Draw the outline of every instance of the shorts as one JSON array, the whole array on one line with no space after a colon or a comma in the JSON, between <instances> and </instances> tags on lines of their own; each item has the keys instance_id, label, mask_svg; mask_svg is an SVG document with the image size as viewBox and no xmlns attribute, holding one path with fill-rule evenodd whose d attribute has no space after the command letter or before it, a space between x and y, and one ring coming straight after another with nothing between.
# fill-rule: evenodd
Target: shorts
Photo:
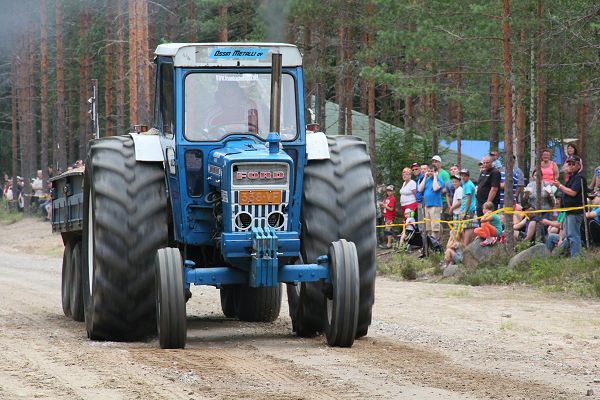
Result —
<instances>
[{"instance_id":1,"label":"shorts","mask_svg":"<svg viewBox=\"0 0 600 400\"><path fill-rule=\"evenodd\" d=\"M458 226L461 226L463 230L466 229L473 229L479 226L479 220L475 220L469 221L468 220L475 218L475 212L470 212L472 213L466 213L464 219L468 221Z\"/></svg>"},{"instance_id":2,"label":"shorts","mask_svg":"<svg viewBox=\"0 0 600 400\"><path fill-rule=\"evenodd\" d=\"M425 214L424 216L426 220L426 231L439 232L441 231L441 222L431 222L434 221L439 221L441 218L442 207L432 206L430 207L425 207Z\"/></svg>"},{"instance_id":3,"label":"shorts","mask_svg":"<svg viewBox=\"0 0 600 400\"><path fill-rule=\"evenodd\" d=\"M394 224L394 219L392 218L385 218L385 222L384 235L388 236L393 235L392 228L393 222Z\"/></svg>"}]
</instances>

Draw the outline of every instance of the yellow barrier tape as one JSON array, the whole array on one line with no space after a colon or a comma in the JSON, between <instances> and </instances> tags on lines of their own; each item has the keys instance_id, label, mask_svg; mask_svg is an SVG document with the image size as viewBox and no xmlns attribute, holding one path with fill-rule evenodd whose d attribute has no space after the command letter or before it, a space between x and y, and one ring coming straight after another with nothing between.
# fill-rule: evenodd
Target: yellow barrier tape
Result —
<instances>
[{"instance_id":1,"label":"yellow barrier tape","mask_svg":"<svg viewBox=\"0 0 600 400\"><path fill-rule=\"evenodd\" d=\"M600 206L588 204L588 205L574 207L550 209L551 210L539 210L521 211L517 211L509 207L504 207L489 213L492 214L504 213L510 215L517 214L522 215L526 218L528 218L527 214L542 213L564 212L580 210L588 208L599 208ZM480 220L483 216L466 219L449 221L445 220L431 220L426 218L421 221L416 221L410 225L417 225L424 224L428 221L435 223L441 223L446 224L452 229L452 225L463 225L468 222ZM397 227L403 227L408 224L400 223L399 224L381 225L376 225L376 228Z\"/></svg>"}]
</instances>

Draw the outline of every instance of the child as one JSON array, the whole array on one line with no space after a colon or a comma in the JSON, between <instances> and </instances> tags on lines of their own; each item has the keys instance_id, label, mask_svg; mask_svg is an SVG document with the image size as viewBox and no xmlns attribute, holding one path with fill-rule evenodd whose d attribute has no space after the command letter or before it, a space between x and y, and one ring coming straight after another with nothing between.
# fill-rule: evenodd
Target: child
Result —
<instances>
[{"instance_id":1,"label":"child","mask_svg":"<svg viewBox=\"0 0 600 400\"><path fill-rule=\"evenodd\" d=\"M384 235L386 236L387 240L387 244L382 244L378 247L385 249L391 249L393 242L393 236L392 227L394 219L396 212L396 200L394 196L394 186L389 184L386 188L386 193L387 197L384 201L380 201L379 204L382 210L385 221Z\"/></svg>"},{"instance_id":2,"label":"child","mask_svg":"<svg viewBox=\"0 0 600 400\"><path fill-rule=\"evenodd\" d=\"M403 246L405 242L415 230L415 223L416 223L413 210L406 208L404 214L404 218L405 218L403 230L399 242L399 246Z\"/></svg>"},{"instance_id":3,"label":"child","mask_svg":"<svg viewBox=\"0 0 600 400\"><path fill-rule=\"evenodd\" d=\"M447 243L444 260L442 266L442 270L454 264L460 263L462 260L463 247L460 235L456 229L455 229L450 232L449 239Z\"/></svg>"},{"instance_id":4,"label":"child","mask_svg":"<svg viewBox=\"0 0 600 400\"><path fill-rule=\"evenodd\" d=\"M503 230L500 220L497 214L491 214L495 209L494 203L488 201L482 205L484 214L481 220L481 226L475 229L474 233L484 241L480 242L482 246L494 245L501 234Z\"/></svg>"}]
</instances>

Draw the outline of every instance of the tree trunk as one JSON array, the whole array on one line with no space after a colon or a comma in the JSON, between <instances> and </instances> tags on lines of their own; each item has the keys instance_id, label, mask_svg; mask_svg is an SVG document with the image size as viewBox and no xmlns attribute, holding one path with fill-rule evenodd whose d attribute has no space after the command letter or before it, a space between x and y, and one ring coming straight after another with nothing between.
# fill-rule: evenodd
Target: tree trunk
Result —
<instances>
[{"instance_id":1,"label":"tree trunk","mask_svg":"<svg viewBox=\"0 0 600 400\"><path fill-rule=\"evenodd\" d=\"M439 154L439 135L437 125L437 98L435 92L431 91L428 96L428 106L430 114L430 118L432 131L432 154ZM430 66L432 77L432 85L436 86L437 83L436 72L432 66Z\"/></svg>"},{"instance_id":2,"label":"tree trunk","mask_svg":"<svg viewBox=\"0 0 600 400\"><path fill-rule=\"evenodd\" d=\"M586 91L582 91L580 98L580 102L578 108L577 128L578 134L578 143L580 151L579 156L582 158L584 166L587 166L586 159L587 140L588 126L588 116L589 110L588 99L588 95Z\"/></svg>"},{"instance_id":3,"label":"tree trunk","mask_svg":"<svg viewBox=\"0 0 600 400\"><path fill-rule=\"evenodd\" d=\"M28 134L30 138L30 142L28 158L28 169L29 173L24 177L26 186L31 187L29 178L31 178L35 176L37 168L39 150L37 137L36 120L36 114L37 116L35 100L37 95L36 90L36 59L37 49L35 35L33 30L31 30L28 36L28 60L27 67L28 89L28 112L27 116L28 128Z\"/></svg>"},{"instance_id":4,"label":"tree trunk","mask_svg":"<svg viewBox=\"0 0 600 400\"><path fill-rule=\"evenodd\" d=\"M137 90L138 108L137 110L138 124L148 125L150 120L149 115L149 99L150 95L149 90L149 69L147 60L148 54L148 0L136 0L136 7L135 21L136 29L136 54Z\"/></svg>"},{"instance_id":5,"label":"tree trunk","mask_svg":"<svg viewBox=\"0 0 600 400\"><path fill-rule=\"evenodd\" d=\"M125 55L124 47L125 35L125 24L123 14L123 7L122 0L116 0L116 42L115 49L116 83L116 94L115 98L116 102L116 134L120 135L125 133L125 81L126 79L124 59Z\"/></svg>"},{"instance_id":6,"label":"tree trunk","mask_svg":"<svg viewBox=\"0 0 600 400\"><path fill-rule=\"evenodd\" d=\"M11 85L11 112L12 120L11 118L12 138L12 165L11 172L13 179L13 193L16 193L17 183L16 177L18 172L18 122L17 120L18 116L17 101L18 97L17 90L19 82L18 69L16 60L13 60L12 65L12 72L11 76L12 80Z\"/></svg>"},{"instance_id":7,"label":"tree trunk","mask_svg":"<svg viewBox=\"0 0 600 400\"><path fill-rule=\"evenodd\" d=\"M376 183L378 180L375 163L376 157L376 138L375 115L375 81L371 78L366 81L367 89L367 102L368 124L368 147L370 156L372 161L371 166L373 178ZM367 15L369 20L367 41L368 45L368 48L372 48L374 41L374 28L371 21L374 11L374 7L373 0L368 0L367 7ZM370 54L367 60L367 64L371 69L375 64L374 58Z\"/></svg>"},{"instance_id":8,"label":"tree trunk","mask_svg":"<svg viewBox=\"0 0 600 400\"><path fill-rule=\"evenodd\" d=\"M499 79L497 74L492 74L490 86L490 121L489 125L490 131L490 150L498 150L499 144L499 134L497 126L498 126L499 114Z\"/></svg>"},{"instance_id":9,"label":"tree trunk","mask_svg":"<svg viewBox=\"0 0 600 400\"><path fill-rule=\"evenodd\" d=\"M319 26L319 40L318 44L319 48L317 53L315 55L317 61L318 69L316 94L316 120L320 127L322 132L325 132L326 128L326 107L327 97L326 82L327 74L325 64L326 66L326 60L325 56L327 47L327 38L325 32L325 28L321 23Z\"/></svg>"},{"instance_id":10,"label":"tree trunk","mask_svg":"<svg viewBox=\"0 0 600 400\"><path fill-rule=\"evenodd\" d=\"M187 9L187 19L189 24L188 29L185 36L187 41L188 42L192 43L197 41L196 36L197 32L196 25L197 13L196 4L194 0L188 0Z\"/></svg>"},{"instance_id":11,"label":"tree trunk","mask_svg":"<svg viewBox=\"0 0 600 400\"><path fill-rule=\"evenodd\" d=\"M108 41L104 51L105 75L105 89L104 93L105 101L105 136L113 136L112 95L113 97L112 88L113 88L112 75L113 62L112 61L112 34L113 16L111 12L111 0L105 0L104 4L105 18L105 26L104 28L105 40Z\"/></svg>"},{"instance_id":12,"label":"tree trunk","mask_svg":"<svg viewBox=\"0 0 600 400\"><path fill-rule=\"evenodd\" d=\"M218 42L228 42L228 6L224 5L220 5L218 9L219 21Z\"/></svg>"},{"instance_id":13,"label":"tree trunk","mask_svg":"<svg viewBox=\"0 0 600 400\"><path fill-rule=\"evenodd\" d=\"M347 67L346 68L346 79L345 96L346 102L345 106L346 114L346 135L352 135L352 128L353 92L353 88L354 84L353 79L353 74L352 57L353 53L352 48L352 42L353 32L351 27L346 27L346 53L345 55Z\"/></svg>"},{"instance_id":14,"label":"tree trunk","mask_svg":"<svg viewBox=\"0 0 600 400\"><path fill-rule=\"evenodd\" d=\"M514 162L513 158L512 133L513 124L512 103L512 58L510 38L510 27L509 22L511 14L510 7L510 0L503 0L503 53L504 93L504 135L505 157L505 173L504 206L510 209L513 205L513 166ZM505 220L505 240L510 253L514 252L513 224L509 214Z\"/></svg>"},{"instance_id":15,"label":"tree trunk","mask_svg":"<svg viewBox=\"0 0 600 400\"><path fill-rule=\"evenodd\" d=\"M63 22L61 1L55 0L55 24L56 46L56 125L55 130L56 134L53 154L55 154L54 159L54 164L60 171L65 171L67 167L67 148L66 133L65 94L64 63L63 26Z\"/></svg>"},{"instance_id":16,"label":"tree trunk","mask_svg":"<svg viewBox=\"0 0 600 400\"><path fill-rule=\"evenodd\" d=\"M543 96L544 96L541 66L543 62L542 47L542 36L543 32L542 21L542 0L538 0L537 3L537 42L538 48L536 66L536 80L537 98L536 111L537 115L536 122L537 127L536 134L536 149L538 159L541 159L541 153L544 146L542 141L543 133L543 128L542 124L543 118ZM536 188L538 204L535 206L539 209L541 206L542 178L540 162L536 162Z\"/></svg>"},{"instance_id":17,"label":"tree trunk","mask_svg":"<svg viewBox=\"0 0 600 400\"><path fill-rule=\"evenodd\" d=\"M48 134L49 130L48 125L48 69L47 54L48 46L47 15L46 0L40 0L40 89L41 121L41 165L43 173L43 186L45 189L48 176Z\"/></svg>"},{"instance_id":18,"label":"tree trunk","mask_svg":"<svg viewBox=\"0 0 600 400\"><path fill-rule=\"evenodd\" d=\"M128 0L129 40L129 100L130 122L130 126L137 125L139 122L139 117L137 113L139 109L138 90L138 78L137 67L138 63L137 58L138 36L136 18L137 4L137 0Z\"/></svg>"},{"instance_id":19,"label":"tree trunk","mask_svg":"<svg viewBox=\"0 0 600 400\"><path fill-rule=\"evenodd\" d=\"M345 99L345 86L344 84L346 75L345 72L345 29L344 25L346 21L343 17L338 28L337 74L336 98L336 102L338 105L338 135L344 135L345 133L346 121L345 123L346 112L345 108L346 104Z\"/></svg>"},{"instance_id":20,"label":"tree trunk","mask_svg":"<svg viewBox=\"0 0 600 400\"><path fill-rule=\"evenodd\" d=\"M536 128L535 107L536 103L535 96L537 91L536 88L535 61L536 57L534 47L533 45L530 50L530 72L529 76L530 82L530 101L529 110L530 132L530 156L529 177L532 177L533 171L536 170L537 151L536 146L537 145L536 138ZM535 207L539 207L538 203Z\"/></svg>"},{"instance_id":21,"label":"tree trunk","mask_svg":"<svg viewBox=\"0 0 600 400\"><path fill-rule=\"evenodd\" d=\"M86 33L89 26L91 17L87 9L83 9L80 15L79 37L81 50L80 57L79 93L79 152L78 159L85 160L88 142L91 137L90 132L90 119L88 113L89 108L88 104L90 75L91 61L88 44L86 38Z\"/></svg>"}]
</instances>

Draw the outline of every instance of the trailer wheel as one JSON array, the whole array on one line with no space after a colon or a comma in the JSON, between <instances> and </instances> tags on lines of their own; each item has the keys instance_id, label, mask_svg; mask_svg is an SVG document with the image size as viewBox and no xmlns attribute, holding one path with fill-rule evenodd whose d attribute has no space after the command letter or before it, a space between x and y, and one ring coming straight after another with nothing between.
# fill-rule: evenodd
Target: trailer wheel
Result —
<instances>
[{"instance_id":1,"label":"trailer wheel","mask_svg":"<svg viewBox=\"0 0 600 400\"><path fill-rule=\"evenodd\" d=\"M356 338L365 336L371 323L376 271L375 259L376 245L375 220L375 190L371 170L371 162L364 142L352 136L328 137L330 160L311 160L305 168L303 189L301 247L304 260L310 263L315 262L318 256L328 253L328 244L343 238L355 244L358 257L360 282L359 311ZM313 334L324 329L326 307L322 294L322 283L306 283L301 286L299 299L294 310L290 309L290 313L296 316L295 324L297 333Z\"/></svg>"},{"instance_id":2,"label":"trailer wheel","mask_svg":"<svg viewBox=\"0 0 600 400\"><path fill-rule=\"evenodd\" d=\"M154 263L157 249L166 246L168 231L166 211L167 207L164 170L161 164L136 161L133 141L129 135L111 137L93 141L89 148L84 178L84 208L82 254L83 264L82 272L86 328L89 338L96 340L137 340L154 334L156 330L155 270Z\"/></svg>"},{"instance_id":3,"label":"trailer wheel","mask_svg":"<svg viewBox=\"0 0 600 400\"><path fill-rule=\"evenodd\" d=\"M224 315L228 318L237 318L238 299L239 295L238 294L239 290L239 286L229 286L227 287L222 287L220 290L220 297L221 307Z\"/></svg>"},{"instance_id":4,"label":"trailer wheel","mask_svg":"<svg viewBox=\"0 0 600 400\"><path fill-rule=\"evenodd\" d=\"M185 348L187 331L186 322L186 314L185 291L183 276L183 265L179 249L173 248L158 249L155 262L156 268L156 312L157 328L160 346L161 348L166 349Z\"/></svg>"},{"instance_id":5,"label":"trailer wheel","mask_svg":"<svg viewBox=\"0 0 600 400\"><path fill-rule=\"evenodd\" d=\"M266 287L254 288L240 285L237 302L238 303L237 312L238 317L241 321L256 322L274 322L278 317L280 312L282 295L281 283L274 287Z\"/></svg>"},{"instance_id":6,"label":"trailer wheel","mask_svg":"<svg viewBox=\"0 0 600 400\"><path fill-rule=\"evenodd\" d=\"M342 239L331 244L328 252L331 280L331 284L326 291L326 309L325 334L329 345L339 347L351 347L355 339L359 313L359 274L358 259L356 248L352 242Z\"/></svg>"},{"instance_id":7,"label":"trailer wheel","mask_svg":"<svg viewBox=\"0 0 600 400\"><path fill-rule=\"evenodd\" d=\"M82 273L81 250L81 243L79 240L75 245L72 252L72 284L70 298L70 313L73 320L80 322L84 321L83 295L82 294Z\"/></svg>"},{"instance_id":8,"label":"trailer wheel","mask_svg":"<svg viewBox=\"0 0 600 400\"><path fill-rule=\"evenodd\" d=\"M72 259L71 242L66 240L63 255L62 263L61 284L61 292L62 306L63 312L65 316L69 317L71 316L70 299L71 295L72 277Z\"/></svg>"}]
</instances>

